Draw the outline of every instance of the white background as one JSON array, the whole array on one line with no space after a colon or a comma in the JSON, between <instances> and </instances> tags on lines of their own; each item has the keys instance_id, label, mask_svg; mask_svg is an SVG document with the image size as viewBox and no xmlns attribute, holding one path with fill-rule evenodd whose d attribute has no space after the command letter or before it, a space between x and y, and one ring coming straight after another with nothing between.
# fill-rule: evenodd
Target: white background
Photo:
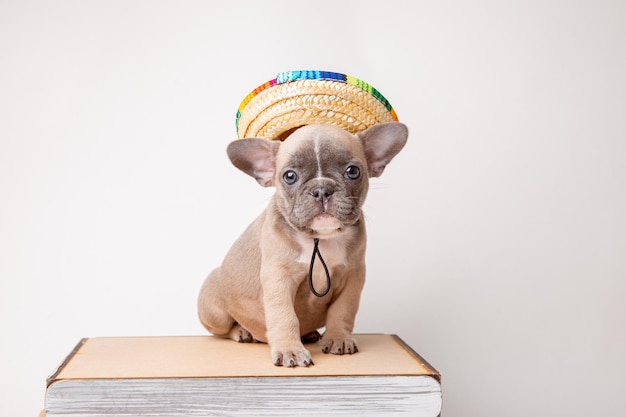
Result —
<instances>
[{"instance_id":1,"label":"white background","mask_svg":"<svg viewBox=\"0 0 626 417\"><path fill-rule=\"evenodd\" d=\"M46 377L82 336L205 334L196 317L196 294L206 274L219 263L231 243L265 205L271 193L229 164L224 149L233 138L236 107L247 93L282 70L325 69L351 74L371 83L387 97L411 131L407 147L372 186L366 208L369 236L367 281L356 331L397 333L443 373L445 416L617 416L626 413L626 5L623 1L266 1L0 1L0 416L32 416L42 409Z\"/></svg>"}]
</instances>

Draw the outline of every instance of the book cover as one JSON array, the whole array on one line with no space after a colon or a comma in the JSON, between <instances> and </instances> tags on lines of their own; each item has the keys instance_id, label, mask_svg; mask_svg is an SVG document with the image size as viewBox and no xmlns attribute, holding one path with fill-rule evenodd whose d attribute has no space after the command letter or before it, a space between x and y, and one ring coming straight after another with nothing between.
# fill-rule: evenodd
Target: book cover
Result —
<instances>
[{"instance_id":1,"label":"book cover","mask_svg":"<svg viewBox=\"0 0 626 417\"><path fill-rule=\"evenodd\" d=\"M46 416L85 415L97 416L234 415L382 415L412 415L437 416L441 408L441 377L439 372L395 335L356 335L361 350L355 355L339 355L324 354L314 345L309 345L315 365L310 367L285 368L272 366L268 345L259 343L244 344L211 336L145 337L84 338L47 381Z\"/></svg>"}]
</instances>

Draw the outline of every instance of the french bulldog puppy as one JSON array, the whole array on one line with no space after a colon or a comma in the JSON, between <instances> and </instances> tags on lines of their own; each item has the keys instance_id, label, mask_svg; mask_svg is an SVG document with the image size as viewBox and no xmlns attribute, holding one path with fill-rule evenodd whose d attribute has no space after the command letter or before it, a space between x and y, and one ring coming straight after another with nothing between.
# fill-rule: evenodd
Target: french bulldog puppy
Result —
<instances>
[{"instance_id":1,"label":"french bulldog puppy","mask_svg":"<svg viewBox=\"0 0 626 417\"><path fill-rule=\"evenodd\" d=\"M313 365L311 354L303 345L303 339L319 339L318 329L325 327L325 334L320 338L323 353L352 354L359 350L352 333L361 293L365 280L366 233L362 209L368 190L369 177L378 177L387 165L406 143L408 134L406 126L400 123L382 123L354 135L334 125L308 125L297 129L282 142L263 139L238 139L229 144L227 151L229 158L236 167L253 177L263 186L275 186L276 190L268 206L231 247L221 266L210 273L200 291L198 303L199 319L206 329L213 334L240 342L264 342L270 344L271 358L274 365L290 367ZM318 238L318 249L331 278L329 282L319 259L312 270L312 288L320 292L316 296L310 288L309 277L315 242Z\"/></svg>"}]
</instances>

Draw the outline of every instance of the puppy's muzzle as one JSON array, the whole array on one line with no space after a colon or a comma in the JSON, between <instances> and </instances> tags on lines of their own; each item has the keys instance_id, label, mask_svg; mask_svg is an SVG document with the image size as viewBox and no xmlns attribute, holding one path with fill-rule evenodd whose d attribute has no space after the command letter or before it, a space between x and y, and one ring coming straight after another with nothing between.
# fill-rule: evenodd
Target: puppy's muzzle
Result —
<instances>
[{"instance_id":1,"label":"puppy's muzzle","mask_svg":"<svg viewBox=\"0 0 626 417\"><path fill-rule=\"evenodd\" d=\"M333 204L332 199L333 196L337 190L338 186L333 180L326 178L318 178L311 180L307 193L314 202L319 205L323 213L328 212L329 206Z\"/></svg>"},{"instance_id":2,"label":"puppy's muzzle","mask_svg":"<svg viewBox=\"0 0 626 417\"><path fill-rule=\"evenodd\" d=\"M321 187L314 188L311 192L312 197L318 202L325 206L330 198L335 192L332 188L325 186L319 186Z\"/></svg>"}]
</instances>

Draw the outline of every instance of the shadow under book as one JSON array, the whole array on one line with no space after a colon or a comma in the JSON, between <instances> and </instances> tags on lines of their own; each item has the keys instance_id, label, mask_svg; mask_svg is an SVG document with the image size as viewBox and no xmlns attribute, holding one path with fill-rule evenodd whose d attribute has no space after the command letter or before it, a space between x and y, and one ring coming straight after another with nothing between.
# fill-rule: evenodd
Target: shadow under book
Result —
<instances>
[{"instance_id":1,"label":"shadow under book","mask_svg":"<svg viewBox=\"0 0 626 417\"><path fill-rule=\"evenodd\" d=\"M310 367L286 368L272 366L268 344L242 344L211 336L149 337L120 337L83 339L53 374L48 378L45 402L46 416L233 416L308 416L393 416L397 415L439 416L442 403L441 380L440 373L395 335L375 334L356 335L360 349L358 354L337 356L322 353L317 345L309 345L315 365Z\"/></svg>"}]
</instances>

